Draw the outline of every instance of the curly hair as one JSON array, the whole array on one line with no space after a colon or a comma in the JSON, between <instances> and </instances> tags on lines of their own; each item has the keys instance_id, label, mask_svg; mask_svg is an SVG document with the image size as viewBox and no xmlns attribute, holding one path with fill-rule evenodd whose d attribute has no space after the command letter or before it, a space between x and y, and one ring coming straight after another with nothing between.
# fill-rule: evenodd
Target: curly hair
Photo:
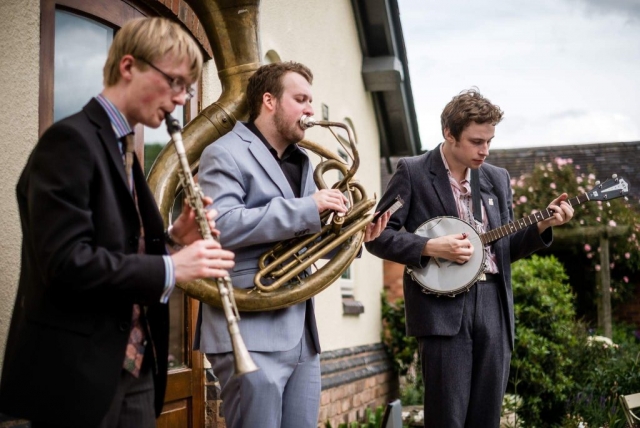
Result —
<instances>
[{"instance_id":1,"label":"curly hair","mask_svg":"<svg viewBox=\"0 0 640 428\"><path fill-rule=\"evenodd\" d=\"M490 123L495 126L502 120L504 112L497 105L493 105L490 101L481 95L476 87L463 91L454 97L445 107L441 115L441 124L443 136L445 129L449 129L449 131L456 141L458 141L463 131L470 123L474 122L480 124Z\"/></svg>"},{"instance_id":2,"label":"curly hair","mask_svg":"<svg viewBox=\"0 0 640 428\"><path fill-rule=\"evenodd\" d=\"M268 64L260 67L249 79L246 91L247 100L250 114L249 121L253 123L260 113L264 93L269 93L279 100L284 90L282 82L282 77L289 72L294 72L299 74L305 78L310 85L313 80L313 75L309 68L297 62L290 61L288 62L280 62Z\"/></svg>"}]
</instances>

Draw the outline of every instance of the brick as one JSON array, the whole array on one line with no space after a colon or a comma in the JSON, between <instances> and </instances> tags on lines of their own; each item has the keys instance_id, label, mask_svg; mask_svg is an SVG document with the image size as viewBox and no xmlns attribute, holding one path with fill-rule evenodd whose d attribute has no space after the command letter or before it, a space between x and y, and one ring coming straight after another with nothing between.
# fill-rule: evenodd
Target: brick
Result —
<instances>
[{"instance_id":1,"label":"brick","mask_svg":"<svg viewBox=\"0 0 640 428\"><path fill-rule=\"evenodd\" d=\"M376 383L376 382L375 378L368 378L366 379L365 388L369 389L374 387Z\"/></svg>"},{"instance_id":2,"label":"brick","mask_svg":"<svg viewBox=\"0 0 640 428\"><path fill-rule=\"evenodd\" d=\"M350 384L346 385L346 394L347 396L351 396L355 394L356 390L354 382Z\"/></svg>"},{"instance_id":3,"label":"brick","mask_svg":"<svg viewBox=\"0 0 640 428\"><path fill-rule=\"evenodd\" d=\"M328 408L324 407L325 408L321 408L319 412L319 422L324 421L328 419L329 411L328 413Z\"/></svg>"},{"instance_id":4,"label":"brick","mask_svg":"<svg viewBox=\"0 0 640 428\"><path fill-rule=\"evenodd\" d=\"M359 394L355 394L352 399L352 406L355 408L360 407L362 403L362 393L357 393Z\"/></svg>"},{"instance_id":5,"label":"brick","mask_svg":"<svg viewBox=\"0 0 640 428\"><path fill-rule=\"evenodd\" d=\"M339 386L341 387L333 388L331 391L331 395L330 402L334 402L338 401L344 397L344 386Z\"/></svg>"},{"instance_id":6,"label":"brick","mask_svg":"<svg viewBox=\"0 0 640 428\"><path fill-rule=\"evenodd\" d=\"M349 397L345 399L343 399L341 405L341 410L342 412L346 412L350 410L351 409L351 405Z\"/></svg>"}]
</instances>

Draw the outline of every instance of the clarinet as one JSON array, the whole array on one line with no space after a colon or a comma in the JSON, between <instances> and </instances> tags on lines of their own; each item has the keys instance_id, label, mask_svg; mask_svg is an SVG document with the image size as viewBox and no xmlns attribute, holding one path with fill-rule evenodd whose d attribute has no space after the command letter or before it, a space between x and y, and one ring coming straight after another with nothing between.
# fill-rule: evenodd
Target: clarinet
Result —
<instances>
[{"instance_id":1,"label":"clarinet","mask_svg":"<svg viewBox=\"0 0 640 428\"><path fill-rule=\"evenodd\" d=\"M219 240L210 230L203 201L203 194L199 186L194 179L187 158L182 138L180 122L166 112L165 117L168 132L171 136L180 162L179 177L187 202L194 211L200 234L206 240ZM249 353L244 343L239 330L238 323L240 316L235 301L232 283L230 276L215 279L221 299L222 305L227 322L234 354L235 374L240 375L258 370ZM177 284L189 294L188 285Z\"/></svg>"}]
</instances>

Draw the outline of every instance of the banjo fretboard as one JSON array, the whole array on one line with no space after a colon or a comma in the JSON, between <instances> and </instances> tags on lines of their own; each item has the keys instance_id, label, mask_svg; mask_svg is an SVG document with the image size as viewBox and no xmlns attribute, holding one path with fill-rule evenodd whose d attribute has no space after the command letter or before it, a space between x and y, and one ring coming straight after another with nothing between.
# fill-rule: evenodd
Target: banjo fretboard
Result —
<instances>
[{"instance_id":1,"label":"banjo fretboard","mask_svg":"<svg viewBox=\"0 0 640 428\"><path fill-rule=\"evenodd\" d=\"M483 245L493 242L501 238L521 230L533 224L535 224L551 217L555 213L546 208L545 210L536 212L524 218L509 223L480 235L480 239ZM582 194L566 201L572 206L588 201L589 201L589 197L586 192Z\"/></svg>"}]
</instances>

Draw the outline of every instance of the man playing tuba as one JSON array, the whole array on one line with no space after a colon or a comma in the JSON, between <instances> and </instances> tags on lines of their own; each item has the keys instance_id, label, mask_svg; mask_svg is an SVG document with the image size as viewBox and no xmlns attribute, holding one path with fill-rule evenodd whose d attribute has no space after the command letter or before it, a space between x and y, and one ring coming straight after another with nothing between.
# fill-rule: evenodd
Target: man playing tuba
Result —
<instances>
[{"instance_id":1,"label":"man playing tuba","mask_svg":"<svg viewBox=\"0 0 640 428\"><path fill-rule=\"evenodd\" d=\"M287 62L261 66L250 79L246 90L250 113L248 123L237 122L234 129L206 149L200 160L199 181L205 194L213 199L213 205L218 211L217 225L222 231L221 244L236 253L236 266L231 275L235 288L252 288L260 256L277 242L317 232L321 229L320 213L330 209L340 214L347 212L347 198L337 189L318 190L313 180L313 168L305 151L296 144L305 136L299 122L303 115L312 116L312 72L301 63ZM228 428L251 427L278 428L282 427L301 428L317 426L321 385L319 356L320 348L312 299L277 311L244 312L239 323L240 331L252 358L261 370L243 376L233 377L233 354L222 310L202 304L196 335L196 347L206 355L222 385L223 412ZM377 223L367 225L365 241L378 237L389 216L382 216Z\"/></svg>"}]
</instances>

